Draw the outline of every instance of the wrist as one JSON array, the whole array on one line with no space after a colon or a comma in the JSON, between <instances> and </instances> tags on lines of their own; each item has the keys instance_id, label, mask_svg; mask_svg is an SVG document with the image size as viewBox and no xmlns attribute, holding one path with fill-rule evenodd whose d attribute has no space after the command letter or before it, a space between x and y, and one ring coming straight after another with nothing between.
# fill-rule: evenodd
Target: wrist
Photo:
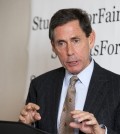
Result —
<instances>
[{"instance_id":1,"label":"wrist","mask_svg":"<svg viewBox=\"0 0 120 134\"><path fill-rule=\"evenodd\" d=\"M106 128L106 126L102 124L100 124L101 132L101 134L105 134Z\"/></svg>"},{"instance_id":2,"label":"wrist","mask_svg":"<svg viewBox=\"0 0 120 134\"><path fill-rule=\"evenodd\" d=\"M92 133L89 134L105 134L106 130L106 127L101 127L101 125L95 130L97 131L93 131Z\"/></svg>"},{"instance_id":3,"label":"wrist","mask_svg":"<svg viewBox=\"0 0 120 134\"><path fill-rule=\"evenodd\" d=\"M102 129L100 134L105 134L105 128L100 128Z\"/></svg>"}]
</instances>

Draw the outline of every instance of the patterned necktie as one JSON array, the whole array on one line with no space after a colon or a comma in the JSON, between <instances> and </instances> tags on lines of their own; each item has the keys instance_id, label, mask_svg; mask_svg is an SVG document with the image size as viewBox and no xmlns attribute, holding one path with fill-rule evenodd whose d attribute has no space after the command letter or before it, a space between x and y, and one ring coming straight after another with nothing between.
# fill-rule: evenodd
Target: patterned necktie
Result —
<instances>
[{"instance_id":1,"label":"patterned necktie","mask_svg":"<svg viewBox=\"0 0 120 134\"><path fill-rule=\"evenodd\" d=\"M75 85L76 81L77 83L78 77L76 76L72 76L70 80L70 82L67 92L66 98L63 106L63 110L61 116L59 130L59 134L73 134L74 130L74 129L69 126L70 122L74 121L73 120L70 113L71 111L75 110L75 92L76 94Z\"/></svg>"}]
</instances>

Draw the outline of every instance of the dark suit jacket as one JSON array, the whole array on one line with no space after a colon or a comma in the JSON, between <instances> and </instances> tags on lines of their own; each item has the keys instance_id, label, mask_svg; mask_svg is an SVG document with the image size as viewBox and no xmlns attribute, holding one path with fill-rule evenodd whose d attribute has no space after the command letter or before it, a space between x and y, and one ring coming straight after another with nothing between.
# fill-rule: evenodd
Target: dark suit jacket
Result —
<instances>
[{"instance_id":1,"label":"dark suit jacket","mask_svg":"<svg viewBox=\"0 0 120 134\"><path fill-rule=\"evenodd\" d=\"M108 134L120 134L120 76L104 69L100 67L96 62L94 68L94 69L90 83L89 87L86 101L84 107L84 111L88 111L94 114L100 125L101 124L105 124L108 129ZM52 134L57 134L57 120L58 110L61 92L63 81L65 74L65 69L62 67L55 70L46 73L36 78L31 82L29 91L27 99L27 103L32 102L38 104L40 107L40 113L42 118L40 121L36 122L36 127L46 131Z\"/></svg>"}]
</instances>

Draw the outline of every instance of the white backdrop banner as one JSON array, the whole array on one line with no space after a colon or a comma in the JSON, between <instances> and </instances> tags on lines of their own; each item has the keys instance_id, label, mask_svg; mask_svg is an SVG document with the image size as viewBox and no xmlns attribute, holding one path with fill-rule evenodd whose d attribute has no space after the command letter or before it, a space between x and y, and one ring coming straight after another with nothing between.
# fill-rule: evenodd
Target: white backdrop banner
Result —
<instances>
[{"instance_id":1,"label":"white backdrop banner","mask_svg":"<svg viewBox=\"0 0 120 134\"><path fill-rule=\"evenodd\" d=\"M48 35L49 22L52 15L58 10L62 8L71 8L75 7L84 9L88 12L91 20L92 26L96 33L96 40L95 45L91 53L92 56L101 66L114 72L120 74L120 42L119 32L120 28L120 0L91 0L93 1L87 0L59 0L61 1L53 0L31 0L31 20L29 42L29 49L28 47L29 55L28 77L28 85L30 79L43 73L50 70L61 66L58 59L55 57L54 53L52 53L51 45L49 40Z\"/></svg>"}]
</instances>

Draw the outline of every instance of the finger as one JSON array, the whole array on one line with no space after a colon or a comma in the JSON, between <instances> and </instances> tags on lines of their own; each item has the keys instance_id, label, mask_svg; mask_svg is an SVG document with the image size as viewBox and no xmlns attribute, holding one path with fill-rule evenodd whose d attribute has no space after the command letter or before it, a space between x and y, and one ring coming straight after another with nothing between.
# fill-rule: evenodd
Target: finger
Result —
<instances>
[{"instance_id":1,"label":"finger","mask_svg":"<svg viewBox=\"0 0 120 134\"><path fill-rule=\"evenodd\" d=\"M26 121L24 117L20 115L19 117L19 121L23 123L27 122Z\"/></svg>"},{"instance_id":2,"label":"finger","mask_svg":"<svg viewBox=\"0 0 120 134\"><path fill-rule=\"evenodd\" d=\"M91 121L86 121L86 125L97 125L97 122L94 120L89 120Z\"/></svg>"},{"instance_id":3,"label":"finger","mask_svg":"<svg viewBox=\"0 0 120 134\"><path fill-rule=\"evenodd\" d=\"M74 115L73 113L72 116L74 119L78 118L82 118L83 117L91 114L92 117L94 115L88 112L80 111L74 111Z\"/></svg>"},{"instance_id":4,"label":"finger","mask_svg":"<svg viewBox=\"0 0 120 134\"><path fill-rule=\"evenodd\" d=\"M72 115L81 113L82 112L84 111L78 110L73 110L75 111L71 111L71 113Z\"/></svg>"},{"instance_id":5,"label":"finger","mask_svg":"<svg viewBox=\"0 0 120 134\"><path fill-rule=\"evenodd\" d=\"M32 109L37 110L39 110L40 107L36 104L34 103L30 103L27 105L32 107Z\"/></svg>"},{"instance_id":6,"label":"finger","mask_svg":"<svg viewBox=\"0 0 120 134\"><path fill-rule=\"evenodd\" d=\"M89 113L87 113L83 114L83 115L78 117L78 122L86 121L87 119L87 121L91 120L95 119L94 118L93 114Z\"/></svg>"},{"instance_id":7,"label":"finger","mask_svg":"<svg viewBox=\"0 0 120 134\"><path fill-rule=\"evenodd\" d=\"M28 103L25 107L26 110L39 110L41 108L36 104L32 103Z\"/></svg>"},{"instance_id":8,"label":"finger","mask_svg":"<svg viewBox=\"0 0 120 134\"><path fill-rule=\"evenodd\" d=\"M28 113L27 113L26 109L23 109L20 113L20 115L25 116L27 116Z\"/></svg>"},{"instance_id":9,"label":"finger","mask_svg":"<svg viewBox=\"0 0 120 134\"><path fill-rule=\"evenodd\" d=\"M85 111L81 112L77 112L77 114L75 114L72 116L77 124L78 123L79 123L86 120L90 120L95 117L94 116L94 115L88 112L83 112Z\"/></svg>"},{"instance_id":10,"label":"finger","mask_svg":"<svg viewBox=\"0 0 120 134\"><path fill-rule=\"evenodd\" d=\"M19 120L21 122L26 124L31 124L32 122L34 122L34 118L30 110L30 112L26 112L26 114L24 113L25 111L24 110L20 113ZM24 112L23 111L24 111ZM23 113L22 112L23 112Z\"/></svg>"},{"instance_id":11,"label":"finger","mask_svg":"<svg viewBox=\"0 0 120 134\"><path fill-rule=\"evenodd\" d=\"M79 121L78 122L79 118L74 118L74 122L77 123L83 123Z\"/></svg>"},{"instance_id":12,"label":"finger","mask_svg":"<svg viewBox=\"0 0 120 134\"><path fill-rule=\"evenodd\" d=\"M96 119L97 118L91 118L90 120L86 121L86 125L97 125L98 123Z\"/></svg>"},{"instance_id":13,"label":"finger","mask_svg":"<svg viewBox=\"0 0 120 134\"><path fill-rule=\"evenodd\" d=\"M75 111L71 111L71 115L74 119L79 118L80 118L81 115L82 117L83 112L78 110L73 110Z\"/></svg>"},{"instance_id":14,"label":"finger","mask_svg":"<svg viewBox=\"0 0 120 134\"><path fill-rule=\"evenodd\" d=\"M36 112L34 116L34 120L37 121L35 120L40 120L41 118L40 114L37 112Z\"/></svg>"},{"instance_id":15,"label":"finger","mask_svg":"<svg viewBox=\"0 0 120 134\"><path fill-rule=\"evenodd\" d=\"M78 123L80 124L73 122L72 121L69 125L70 127L75 128L80 128L80 125L82 124Z\"/></svg>"}]
</instances>

